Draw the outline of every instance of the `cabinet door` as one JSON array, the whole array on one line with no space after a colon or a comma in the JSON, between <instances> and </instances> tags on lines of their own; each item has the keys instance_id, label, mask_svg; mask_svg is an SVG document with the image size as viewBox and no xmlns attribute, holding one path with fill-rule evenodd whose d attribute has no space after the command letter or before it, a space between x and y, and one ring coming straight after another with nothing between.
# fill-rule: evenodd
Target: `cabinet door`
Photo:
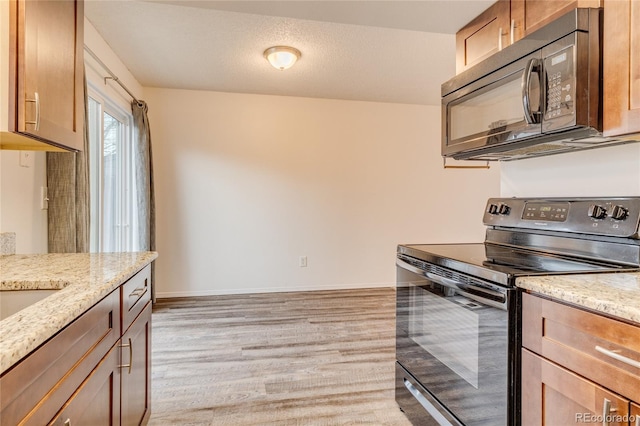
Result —
<instances>
[{"instance_id":1,"label":"cabinet door","mask_svg":"<svg viewBox=\"0 0 640 426\"><path fill-rule=\"evenodd\" d=\"M613 0L605 2L604 17L604 47L603 56L604 82L603 119L604 135L609 136L618 136L627 134L640 133L640 0Z\"/></svg>"},{"instance_id":2,"label":"cabinet door","mask_svg":"<svg viewBox=\"0 0 640 426\"><path fill-rule=\"evenodd\" d=\"M17 57L17 73L15 80L17 86L16 99L17 105L10 109L16 111L16 131L64 147L81 150L83 143L84 109L83 73L83 25L84 13L82 0L38 1L17 0L13 3L16 29L14 35L17 39L17 51L13 52Z\"/></svg>"},{"instance_id":3,"label":"cabinet door","mask_svg":"<svg viewBox=\"0 0 640 426\"><path fill-rule=\"evenodd\" d=\"M510 14L510 4L509 0L498 0L495 4L490 7L459 31L456 35L456 72L459 73L486 58L509 44Z\"/></svg>"},{"instance_id":4,"label":"cabinet door","mask_svg":"<svg viewBox=\"0 0 640 426\"><path fill-rule=\"evenodd\" d=\"M61 426L89 425L96 426L114 426L120 423L119 415L120 411L120 374L118 345L115 345L76 391L63 407L61 411L50 424Z\"/></svg>"},{"instance_id":5,"label":"cabinet door","mask_svg":"<svg viewBox=\"0 0 640 426\"><path fill-rule=\"evenodd\" d=\"M608 424L612 426L619 425L626 425L629 413L629 401L622 398L591 382L524 349L522 349L522 426L550 425L564 425L597 422L604 425L603 419L609 420Z\"/></svg>"},{"instance_id":6,"label":"cabinet door","mask_svg":"<svg viewBox=\"0 0 640 426\"><path fill-rule=\"evenodd\" d=\"M633 403L631 405L631 417L632 421L631 425L634 426L640 426L640 405Z\"/></svg>"},{"instance_id":7,"label":"cabinet door","mask_svg":"<svg viewBox=\"0 0 640 426\"><path fill-rule=\"evenodd\" d=\"M531 33L566 13L578 7L588 7L595 8L602 7L602 0L555 0L551 1L547 0L511 0L511 17L514 22L515 41Z\"/></svg>"},{"instance_id":8,"label":"cabinet door","mask_svg":"<svg viewBox=\"0 0 640 426\"><path fill-rule=\"evenodd\" d=\"M121 372L121 393L122 397L121 412L121 424L127 426L145 424L150 415L151 357L151 316L152 306L148 302L145 308L122 337L122 352L123 368Z\"/></svg>"}]
</instances>

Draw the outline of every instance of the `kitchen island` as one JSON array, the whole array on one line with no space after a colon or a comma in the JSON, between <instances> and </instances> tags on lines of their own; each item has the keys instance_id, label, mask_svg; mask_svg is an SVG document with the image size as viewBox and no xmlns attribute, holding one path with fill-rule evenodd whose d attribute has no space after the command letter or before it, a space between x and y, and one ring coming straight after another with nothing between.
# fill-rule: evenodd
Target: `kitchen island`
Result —
<instances>
[{"instance_id":1,"label":"kitchen island","mask_svg":"<svg viewBox=\"0 0 640 426\"><path fill-rule=\"evenodd\" d=\"M150 414L151 286L151 262L158 257L156 252L130 253L13 255L0 257L0 291L10 293L47 290L49 295L0 321L0 388L0 409L3 422L26 424L62 423L87 424L101 423L115 415L121 424L145 424Z\"/></svg>"},{"instance_id":2,"label":"kitchen island","mask_svg":"<svg viewBox=\"0 0 640 426\"><path fill-rule=\"evenodd\" d=\"M5 371L122 284L137 272L157 258L157 252L139 252L134 253L66 254L12 255L0 256L0 290L54 289L59 291L11 316L0 322L0 375Z\"/></svg>"}]
</instances>

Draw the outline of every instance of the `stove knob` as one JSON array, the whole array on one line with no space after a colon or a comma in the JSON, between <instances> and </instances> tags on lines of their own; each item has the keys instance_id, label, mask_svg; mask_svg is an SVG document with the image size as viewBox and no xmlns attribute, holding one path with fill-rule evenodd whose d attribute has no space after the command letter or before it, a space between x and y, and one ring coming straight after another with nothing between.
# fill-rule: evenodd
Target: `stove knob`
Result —
<instances>
[{"instance_id":1,"label":"stove knob","mask_svg":"<svg viewBox=\"0 0 640 426\"><path fill-rule=\"evenodd\" d=\"M500 203L497 208L497 210L498 214L503 215L508 215L510 211L510 207L507 205L503 203Z\"/></svg>"},{"instance_id":2,"label":"stove knob","mask_svg":"<svg viewBox=\"0 0 640 426\"><path fill-rule=\"evenodd\" d=\"M498 213L498 207L496 204L492 204L492 203L488 205L487 208L486 212L489 214L493 215L497 215Z\"/></svg>"},{"instance_id":3,"label":"stove knob","mask_svg":"<svg viewBox=\"0 0 640 426\"><path fill-rule=\"evenodd\" d=\"M628 209L622 206L618 205L617 205L613 207L613 208L610 215L613 219L618 220L625 220L628 215Z\"/></svg>"},{"instance_id":4,"label":"stove knob","mask_svg":"<svg viewBox=\"0 0 640 426\"><path fill-rule=\"evenodd\" d=\"M607 213L606 209L603 207L599 205L591 205L588 210L588 216L595 219L602 219L606 217Z\"/></svg>"}]
</instances>

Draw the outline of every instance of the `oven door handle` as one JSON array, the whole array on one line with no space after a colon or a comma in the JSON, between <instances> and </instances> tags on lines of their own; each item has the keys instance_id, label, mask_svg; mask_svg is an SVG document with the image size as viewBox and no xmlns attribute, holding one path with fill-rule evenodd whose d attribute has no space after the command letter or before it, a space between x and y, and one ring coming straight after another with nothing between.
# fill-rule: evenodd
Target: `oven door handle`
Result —
<instances>
[{"instance_id":1,"label":"oven door handle","mask_svg":"<svg viewBox=\"0 0 640 426\"><path fill-rule=\"evenodd\" d=\"M505 291L505 293L469 284L464 284L423 270L405 262L397 257L396 262L397 266L424 277L432 281L445 287L453 289L459 294L482 304L498 308L503 310L507 310L507 296Z\"/></svg>"}]
</instances>

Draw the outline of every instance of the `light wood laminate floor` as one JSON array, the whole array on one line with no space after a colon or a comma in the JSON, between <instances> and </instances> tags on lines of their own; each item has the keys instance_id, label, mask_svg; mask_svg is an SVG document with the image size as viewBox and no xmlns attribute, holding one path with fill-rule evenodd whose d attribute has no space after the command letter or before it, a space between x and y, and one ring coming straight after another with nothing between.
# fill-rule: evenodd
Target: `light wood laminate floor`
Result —
<instances>
[{"instance_id":1,"label":"light wood laminate floor","mask_svg":"<svg viewBox=\"0 0 640 426\"><path fill-rule=\"evenodd\" d=\"M151 425L376 425L411 425L394 401L395 321L395 290L390 288L219 296L159 300L153 309L152 348L152 408Z\"/></svg>"}]
</instances>

